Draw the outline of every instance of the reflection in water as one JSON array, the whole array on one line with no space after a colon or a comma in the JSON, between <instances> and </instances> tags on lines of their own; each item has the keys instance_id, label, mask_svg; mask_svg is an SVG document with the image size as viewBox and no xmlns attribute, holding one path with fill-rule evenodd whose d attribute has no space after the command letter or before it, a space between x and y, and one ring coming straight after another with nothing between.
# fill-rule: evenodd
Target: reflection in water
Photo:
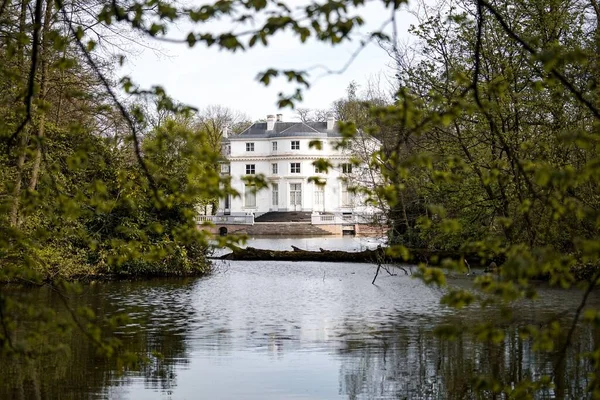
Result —
<instances>
[{"instance_id":1,"label":"reflection in water","mask_svg":"<svg viewBox=\"0 0 600 400\"><path fill-rule=\"evenodd\" d=\"M386 243L386 238L359 237L345 236L332 236L305 237L283 238L279 236L260 236L248 238L245 244L240 244L241 248L250 247L271 250L280 250L291 251L293 246L310 251L319 251L321 248L329 250L339 250L353 252L363 251L367 249L374 249ZM218 256L229 253L230 249L216 249L213 256Z\"/></svg>"},{"instance_id":2,"label":"reflection in water","mask_svg":"<svg viewBox=\"0 0 600 400\"><path fill-rule=\"evenodd\" d=\"M359 237L345 236L342 237L338 236L300 237L288 238L261 236L259 237L251 237L245 245L261 249L284 250L291 250L291 245L306 250L313 251L317 251L321 248L332 250L357 251L362 251L366 249L375 249L377 246L385 244L386 238Z\"/></svg>"},{"instance_id":3,"label":"reflection in water","mask_svg":"<svg viewBox=\"0 0 600 400\"><path fill-rule=\"evenodd\" d=\"M439 340L433 333L434 326L449 321L466 324L481 318L495 319L495 311L473 309L458 313L439 305L441 291L404 275L379 277L376 286L370 284L375 269L372 265L352 264L270 262L230 262L219 265L214 275L201 279L98 283L87 286L83 294L72 299L74 305L87 305L103 316L127 311L134 321L119 333L127 349L149 357L150 361L139 371L119 375L114 366L97 357L88 342L75 331L70 335L69 354L51 356L29 365L0 362L2 378L0 398L101 398L148 399L161 398L186 399L329 399L333 398L364 399L443 399L488 398L472 392L472 379L479 374L493 374L509 386L524 379L537 379L551 370L552 354L534 353L528 341L519 340L515 326L506 328L507 337L501 345L481 344L466 334L451 342ZM576 293L544 289L540 300L535 303L523 303L515 307L515 320L525 323L545 321L561 311L575 308L579 298ZM539 397L585 398L586 375L592 368L586 361L570 356L555 390L540 393ZM582 327L576 334L575 352L590 350L599 338L597 333ZM59 305L51 292L39 292L40 302ZM468 286L468 281L456 280L455 284Z\"/></svg>"},{"instance_id":4,"label":"reflection in water","mask_svg":"<svg viewBox=\"0 0 600 400\"><path fill-rule=\"evenodd\" d=\"M552 358L550 354L541 354L533 351L529 341L518 340L517 329L508 329L505 341L499 345L477 342L467 335L459 336L455 341L444 341L435 337L428 327L407 331L398 325L396 333L381 337L379 344L373 343L368 345L358 340L350 343L340 351L344 356L340 371L341 392L352 398L466 399L473 398L492 398L492 392L476 393L473 389L473 379L481 375L493 376L501 379L504 386L511 387L525 379L534 380L552 373ZM582 399L587 397L585 389L589 382L587 374L594 369L590 362L576 359L572 350L561 379L557 379L555 390L543 390L538 393L538 398L561 398ZM592 329L579 330L575 346L578 352L592 350L595 338Z\"/></svg>"}]
</instances>

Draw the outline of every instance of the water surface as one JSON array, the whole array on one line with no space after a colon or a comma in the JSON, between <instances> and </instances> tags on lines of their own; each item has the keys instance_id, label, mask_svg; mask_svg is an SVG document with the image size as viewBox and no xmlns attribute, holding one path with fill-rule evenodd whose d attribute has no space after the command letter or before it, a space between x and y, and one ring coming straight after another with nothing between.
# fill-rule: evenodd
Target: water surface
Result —
<instances>
[{"instance_id":1,"label":"water surface","mask_svg":"<svg viewBox=\"0 0 600 400\"><path fill-rule=\"evenodd\" d=\"M380 274L375 286L371 284L376 266L359 264L230 261L217 263L214 275L198 279L176 279L135 282L103 282L86 286L84 293L71 299L74 306L87 305L103 316L126 311L133 318L132 324L120 332L127 349L150 357L151 361L139 371L118 375L113 365L98 358L87 341L75 332L72 338L70 355L45 361L32 366L5 368L0 398L39 398L192 399L451 399L476 398L471 391L471 381L479 372L501 377L509 385L528 377L537 378L551 369L551 357L534 353L528 342L519 341L516 328L507 326L507 339L499 346L477 343L468 335L449 343L436 338L431 331L440 323L451 322L469 324L476 320L497 318L497 311L473 309L459 313L438 304L443 291L425 285L400 271L397 275ZM517 325L548 320L565 310L574 310L580 298L577 292L543 289L538 302L522 302L514 308ZM591 367L584 361L569 357L560 396L577 399L585 397L586 373ZM591 348L600 335L588 329L578 329L575 344L580 351ZM44 293L39 300L60 307L52 293ZM451 283L463 286L471 285L468 278L455 278ZM556 392L541 392L539 398L554 398ZM598 295L591 300L598 306Z\"/></svg>"}]
</instances>

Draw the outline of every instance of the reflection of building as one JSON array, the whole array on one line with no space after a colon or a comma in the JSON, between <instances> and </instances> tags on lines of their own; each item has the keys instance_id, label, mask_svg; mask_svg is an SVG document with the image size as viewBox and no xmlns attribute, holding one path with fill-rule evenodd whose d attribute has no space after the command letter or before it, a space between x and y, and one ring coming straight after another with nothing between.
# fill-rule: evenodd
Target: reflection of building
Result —
<instances>
[{"instance_id":1,"label":"reflection of building","mask_svg":"<svg viewBox=\"0 0 600 400\"><path fill-rule=\"evenodd\" d=\"M222 165L222 172L231 174L231 186L241 195L237 197L230 196L220 202L218 215L242 215L251 214L259 216L268 212L296 211L326 213L349 213L366 211L355 200L348 183L343 177L350 178L353 169L348 152L336 147L342 138L332 117L325 122L282 122L279 114L277 118L269 116L266 123L256 123L238 135L225 138L223 142L228 163ZM252 184L244 181L244 177L258 175L263 174L269 183L269 188L257 192ZM327 159L334 167L325 172L315 167L313 163L320 158ZM316 177L325 184L321 186L308 178Z\"/></svg>"}]
</instances>

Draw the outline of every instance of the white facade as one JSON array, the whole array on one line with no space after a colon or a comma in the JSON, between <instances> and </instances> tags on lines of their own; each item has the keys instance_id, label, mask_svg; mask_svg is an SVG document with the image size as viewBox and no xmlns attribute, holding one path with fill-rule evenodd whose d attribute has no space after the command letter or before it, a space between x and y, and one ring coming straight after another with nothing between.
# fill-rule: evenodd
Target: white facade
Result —
<instances>
[{"instance_id":1,"label":"white facade","mask_svg":"<svg viewBox=\"0 0 600 400\"><path fill-rule=\"evenodd\" d=\"M224 139L224 148L228 163L222 164L222 173L231 174L231 187L240 194L221 200L217 214L228 215L252 214L258 216L268 212L287 211L295 211L329 213L346 213L363 212L367 210L348 189L351 184L346 183L343 178L351 178L354 167L350 164L350 153L336 147L341 138L333 121L318 123L289 123L277 121L272 118L266 123L257 123L239 135ZM242 177L263 174L269 184L268 188L256 192L254 186L246 184ZM327 159L334 167L325 173L317 170L313 164L319 158ZM326 184L322 187L311 181L308 177L317 177ZM321 142L321 150L309 143L317 140Z\"/></svg>"}]
</instances>

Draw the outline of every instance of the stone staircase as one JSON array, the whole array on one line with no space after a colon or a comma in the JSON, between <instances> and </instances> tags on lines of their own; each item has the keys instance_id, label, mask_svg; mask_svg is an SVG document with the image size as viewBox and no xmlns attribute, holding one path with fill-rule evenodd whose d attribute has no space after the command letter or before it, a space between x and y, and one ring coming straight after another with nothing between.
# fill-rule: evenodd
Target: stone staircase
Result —
<instances>
[{"instance_id":1,"label":"stone staircase","mask_svg":"<svg viewBox=\"0 0 600 400\"><path fill-rule=\"evenodd\" d=\"M287 236L311 236L332 235L330 231L320 228L316 225L311 225L310 222L290 222L286 223L276 222L255 222L255 224L251 226L246 226L245 229L246 233L250 235L264 235Z\"/></svg>"},{"instance_id":2,"label":"stone staircase","mask_svg":"<svg viewBox=\"0 0 600 400\"><path fill-rule=\"evenodd\" d=\"M255 217L255 223L272 222L284 223L287 222L304 222L311 223L311 212L299 212L268 212L259 216Z\"/></svg>"}]
</instances>

